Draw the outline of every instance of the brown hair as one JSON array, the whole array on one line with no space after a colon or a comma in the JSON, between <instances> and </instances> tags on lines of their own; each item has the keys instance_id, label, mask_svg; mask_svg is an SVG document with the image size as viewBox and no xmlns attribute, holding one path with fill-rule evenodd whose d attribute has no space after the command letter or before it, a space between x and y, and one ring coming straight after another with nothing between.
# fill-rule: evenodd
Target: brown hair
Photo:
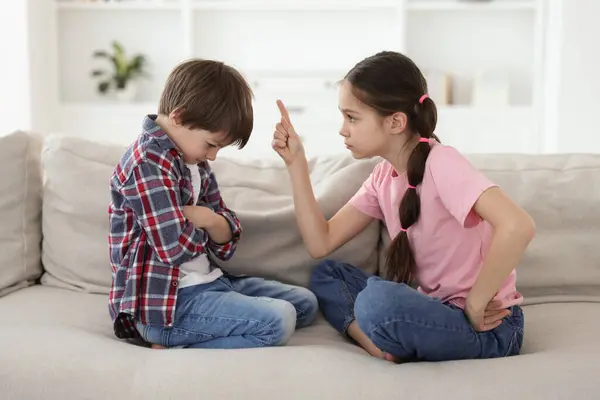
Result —
<instances>
[{"instance_id":1,"label":"brown hair","mask_svg":"<svg viewBox=\"0 0 600 400\"><path fill-rule=\"evenodd\" d=\"M237 70L219 61L198 59L191 59L181 63L174 68L167 79L159 104L159 114L168 115L175 110L180 110L181 123L189 129L203 129L213 132L227 132L232 143L242 149L248 141L253 128L253 110L252 103L253 93L248 83Z\"/></svg>"},{"instance_id":2,"label":"brown hair","mask_svg":"<svg viewBox=\"0 0 600 400\"><path fill-rule=\"evenodd\" d=\"M399 111L407 115L407 131L416 136L439 140L434 134L437 121L437 110L434 102L428 97L419 103L421 96L427 93L427 83L420 70L411 59L399 53L384 51L376 54L361 61L344 77L352 86L353 93L360 101L376 110L382 116L388 116ZM393 240L388 251L386 259L387 279L400 282L407 283L411 281L415 266L414 257L406 231L401 231ZM407 176L409 185L416 186L421 184L424 176L426 161L430 151L429 142L417 142L407 161ZM399 211L401 227L407 229L418 221L420 214L420 199L417 190L408 189L400 202Z\"/></svg>"}]
</instances>

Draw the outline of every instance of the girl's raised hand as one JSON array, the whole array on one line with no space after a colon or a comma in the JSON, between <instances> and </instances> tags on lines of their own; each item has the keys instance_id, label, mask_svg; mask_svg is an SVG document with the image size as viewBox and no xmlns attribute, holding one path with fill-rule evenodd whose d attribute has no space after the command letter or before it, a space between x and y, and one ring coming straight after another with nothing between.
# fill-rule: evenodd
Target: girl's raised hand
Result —
<instances>
[{"instance_id":1,"label":"girl's raised hand","mask_svg":"<svg viewBox=\"0 0 600 400\"><path fill-rule=\"evenodd\" d=\"M291 122L289 114L285 106L281 100L277 100L277 105L281 115L281 120L276 124L272 142L272 148L275 150L288 166L290 165L299 158L305 157L302 143Z\"/></svg>"}]
</instances>

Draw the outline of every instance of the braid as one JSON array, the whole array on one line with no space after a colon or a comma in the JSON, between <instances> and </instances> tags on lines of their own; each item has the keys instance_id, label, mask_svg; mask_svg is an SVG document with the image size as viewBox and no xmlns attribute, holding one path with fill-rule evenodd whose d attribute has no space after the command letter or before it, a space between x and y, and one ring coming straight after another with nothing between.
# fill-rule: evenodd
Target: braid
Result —
<instances>
[{"instance_id":1,"label":"braid","mask_svg":"<svg viewBox=\"0 0 600 400\"><path fill-rule=\"evenodd\" d=\"M402 229L392 242L386 259L387 279L400 282L407 283L411 281L415 265L414 255L409 240L407 230L419 220L421 208L420 198L416 188L422 183L427 159L431 149L429 141L419 141L410 155L407 164L407 175L409 188L405 193L400 203L399 210L400 221ZM423 138L436 138L433 132L436 123L437 115L435 105L431 100L426 98L423 103L418 105L414 125L416 132Z\"/></svg>"}]
</instances>

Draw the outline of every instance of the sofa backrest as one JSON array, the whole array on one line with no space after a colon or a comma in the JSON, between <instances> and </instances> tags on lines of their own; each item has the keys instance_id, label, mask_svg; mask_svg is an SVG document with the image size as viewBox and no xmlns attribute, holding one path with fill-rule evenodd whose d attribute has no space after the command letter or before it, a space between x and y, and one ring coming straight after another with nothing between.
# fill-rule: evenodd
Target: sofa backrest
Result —
<instances>
[{"instance_id":1,"label":"sofa backrest","mask_svg":"<svg viewBox=\"0 0 600 400\"><path fill-rule=\"evenodd\" d=\"M107 294L112 280L108 256L108 207L110 199L109 179L125 148L114 145L105 145L71 137L51 136L46 139L42 160L46 176L43 207L43 228L44 234L42 260L46 271L41 283ZM287 171L282 162L257 161L243 162L226 159L219 159L212 164L226 204L236 212L242 223L244 231L243 238L234 257L221 265L232 273L261 276L303 286L308 286L310 271L317 261L310 258L303 245L296 223ZM317 198L323 212L329 217L346 202L368 176L375 165L375 160L357 162L349 156L326 158L311 161L310 168ZM360 266L373 273L377 271L377 243L379 239L379 224L375 222L359 236L341 248L332 256Z\"/></svg>"},{"instance_id":2,"label":"sofa backrest","mask_svg":"<svg viewBox=\"0 0 600 400\"><path fill-rule=\"evenodd\" d=\"M0 297L31 283L41 275L42 269L40 258L41 248L41 228L42 182L39 155L41 144L41 138L21 132L14 132L0 137L0 221Z\"/></svg>"},{"instance_id":3,"label":"sofa backrest","mask_svg":"<svg viewBox=\"0 0 600 400\"><path fill-rule=\"evenodd\" d=\"M108 230L109 178L124 149L120 146L97 143L81 139L53 135L46 138L41 160L45 176L42 204L40 200L41 179L30 171L39 171L39 161L31 156L36 143L21 132L9 139L0 138L0 150L11 149L0 160L2 171L9 171L9 185L0 187L0 216L8 228L2 234L12 239L0 241L0 249L9 256L0 260L0 289L37 278L41 274L39 244L42 228L44 233L41 257L45 271L41 283L100 293L108 293L111 277L107 240ZM600 155L498 155L468 155L472 163L494 181L531 214L537 225L536 236L527 250L517 271L517 283L527 302L600 300ZM298 231L292 205L291 190L285 168L280 161L237 161L225 158L217 160L213 165L226 203L238 213L244 227L244 237L234 258L221 265L232 272L260 276L307 286L311 269L318 262L307 255ZM378 160L355 161L349 156L331 156L310 160L311 177L320 206L327 217L332 216L355 192ZM358 237L330 256L362 267L373 274L381 267L388 238L383 225L374 223ZM17 202L16 197L26 199L25 203ZM29 193L25 197L16 194Z\"/></svg>"},{"instance_id":4,"label":"sofa backrest","mask_svg":"<svg viewBox=\"0 0 600 400\"><path fill-rule=\"evenodd\" d=\"M527 303L554 301L600 300L600 154L567 154L533 155L514 154L510 155L473 155L469 157L472 163L498 184L515 201L530 213L536 224L536 235L527 250L517 271L518 288L523 294Z\"/></svg>"}]
</instances>

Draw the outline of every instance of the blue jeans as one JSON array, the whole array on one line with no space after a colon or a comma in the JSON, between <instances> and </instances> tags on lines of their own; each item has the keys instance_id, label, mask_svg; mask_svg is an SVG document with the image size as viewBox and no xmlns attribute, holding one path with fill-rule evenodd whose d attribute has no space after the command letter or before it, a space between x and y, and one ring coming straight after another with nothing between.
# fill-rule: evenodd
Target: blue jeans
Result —
<instances>
[{"instance_id":1,"label":"blue jeans","mask_svg":"<svg viewBox=\"0 0 600 400\"><path fill-rule=\"evenodd\" d=\"M379 349L396 357L403 361L437 361L505 357L519 354L523 342L524 320L522 309L518 306L511 307L511 314L503 320L502 324L493 330L485 332L476 332L472 327L462 309L425 295L406 285L380 279L350 265L329 260L319 264L313 272L310 287L317 297L322 312L331 325L343 334L347 334L348 326L355 320L360 328Z\"/></svg>"},{"instance_id":2,"label":"blue jeans","mask_svg":"<svg viewBox=\"0 0 600 400\"><path fill-rule=\"evenodd\" d=\"M143 339L150 343L170 347L234 349L285 345L296 329L310 325L315 319L318 308L316 297L306 288L288 285L255 277L241 277L223 276L213 282L179 289L176 305L174 324L170 327L148 326L138 322L136 326Z\"/></svg>"}]
</instances>

